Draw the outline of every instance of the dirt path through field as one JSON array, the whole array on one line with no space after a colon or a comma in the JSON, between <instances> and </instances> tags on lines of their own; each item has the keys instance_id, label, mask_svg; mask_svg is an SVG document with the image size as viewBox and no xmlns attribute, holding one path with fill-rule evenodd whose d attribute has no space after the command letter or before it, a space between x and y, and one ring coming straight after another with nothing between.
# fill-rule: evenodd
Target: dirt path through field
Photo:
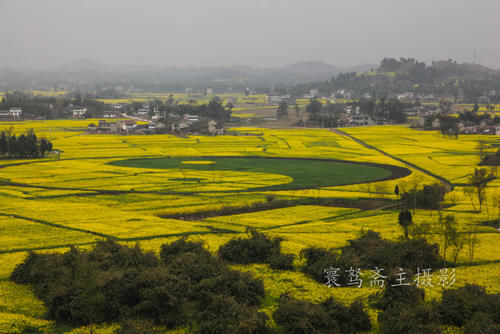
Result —
<instances>
[{"instance_id":1,"label":"dirt path through field","mask_svg":"<svg viewBox=\"0 0 500 334\"><path fill-rule=\"evenodd\" d=\"M332 129L331 131L339 135L347 137L356 142L368 148L376 151L382 154L400 162L404 164L409 167L416 169L432 177L437 179L446 185L450 191L454 189L454 185L446 179L431 172L411 163L384 151L369 144L360 139L357 138L339 129Z\"/></svg>"}]
</instances>

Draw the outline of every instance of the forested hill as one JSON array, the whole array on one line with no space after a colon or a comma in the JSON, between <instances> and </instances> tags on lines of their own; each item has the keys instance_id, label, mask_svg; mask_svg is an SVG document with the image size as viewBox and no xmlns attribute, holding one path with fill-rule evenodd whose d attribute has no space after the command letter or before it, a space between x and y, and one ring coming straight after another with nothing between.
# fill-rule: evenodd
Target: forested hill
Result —
<instances>
[{"instance_id":1,"label":"forested hill","mask_svg":"<svg viewBox=\"0 0 500 334\"><path fill-rule=\"evenodd\" d=\"M361 96L364 92L374 96L380 96L410 92L417 94L455 97L471 101L486 93L494 97L500 95L500 71L488 68L477 64L461 63L451 60L433 62L428 65L412 58L408 59L402 58L398 60L390 58L384 58L376 69L364 73L350 72L342 73L327 81L296 85L291 91L296 95L303 94L314 88L324 93L339 90L352 90L355 96Z\"/></svg>"}]
</instances>

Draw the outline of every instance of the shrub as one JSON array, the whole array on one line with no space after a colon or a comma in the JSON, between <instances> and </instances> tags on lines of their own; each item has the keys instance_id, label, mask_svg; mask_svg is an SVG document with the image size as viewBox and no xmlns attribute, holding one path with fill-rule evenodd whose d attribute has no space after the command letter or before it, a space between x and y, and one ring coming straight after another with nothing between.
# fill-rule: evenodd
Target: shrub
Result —
<instances>
[{"instance_id":1,"label":"shrub","mask_svg":"<svg viewBox=\"0 0 500 334\"><path fill-rule=\"evenodd\" d=\"M305 259L305 264L301 271L313 277L316 281L321 282L325 282L325 277L324 270L331 267L339 267L339 254L334 251L321 248L313 247L303 249L300 253L300 256Z\"/></svg>"},{"instance_id":2,"label":"shrub","mask_svg":"<svg viewBox=\"0 0 500 334\"><path fill-rule=\"evenodd\" d=\"M294 256L293 254L281 254L281 246L282 238L270 238L252 228L247 228L247 233L249 233L249 238L243 238L233 239L220 247L218 253L221 258L230 262L242 264L257 263L269 263L273 269L292 269Z\"/></svg>"},{"instance_id":3,"label":"shrub","mask_svg":"<svg viewBox=\"0 0 500 334\"><path fill-rule=\"evenodd\" d=\"M480 312L487 312L495 303L491 304L484 288L476 285L467 284L463 287L451 290L447 290L443 292L442 299L438 307L443 323L460 327L464 325L465 322L472 318L475 313Z\"/></svg>"},{"instance_id":4,"label":"shrub","mask_svg":"<svg viewBox=\"0 0 500 334\"><path fill-rule=\"evenodd\" d=\"M430 185L424 185L423 190L411 190L402 194L401 195L401 200L405 208L410 208L414 206L416 199L416 204L419 208L436 210L440 209L442 203L447 192L447 190L445 186L439 183L437 183Z\"/></svg>"},{"instance_id":5,"label":"shrub","mask_svg":"<svg viewBox=\"0 0 500 334\"><path fill-rule=\"evenodd\" d=\"M277 324L283 327L284 332L289 333L356 333L372 329L368 314L363 310L363 304L359 301L355 301L348 307L343 305L336 301L331 297L319 304L315 304L305 301L296 299L284 293L280 298L277 310L273 313L273 317Z\"/></svg>"},{"instance_id":6,"label":"shrub","mask_svg":"<svg viewBox=\"0 0 500 334\"><path fill-rule=\"evenodd\" d=\"M397 303L392 305L383 312L379 314L378 321L381 332L385 334L399 334L403 333L422 334L437 334L442 332L440 326L439 319L439 315L435 310L433 306L429 304L421 303L409 307L404 303Z\"/></svg>"},{"instance_id":7,"label":"shrub","mask_svg":"<svg viewBox=\"0 0 500 334\"><path fill-rule=\"evenodd\" d=\"M387 280L385 288L382 293L375 294L370 296L370 300L372 301L372 305L378 309L385 310L391 307L400 304L412 306L418 304L424 301L425 297L425 290L417 287L413 285L405 286L398 286L392 287L392 285L397 283L394 276L390 275L388 280Z\"/></svg>"},{"instance_id":8,"label":"shrub","mask_svg":"<svg viewBox=\"0 0 500 334\"><path fill-rule=\"evenodd\" d=\"M268 318L264 313L259 312L255 309L244 306L236 301L233 297L218 295L211 295L207 301L207 305L195 315L197 325L197 332L207 334L230 333L267 334L266 322Z\"/></svg>"},{"instance_id":9,"label":"shrub","mask_svg":"<svg viewBox=\"0 0 500 334\"><path fill-rule=\"evenodd\" d=\"M475 334L479 333L484 334L495 334L500 333L500 325L497 319L496 323L494 320L499 318L493 318L490 314L481 312L477 312L472 316L470 320L467 321L464 327L464 334Z\"/></svg>"},{"instance_id":10,"label":"shrub","mask_svg":"<svg viewBox=\"0 0 500 334\"><path fill-rule=\"evenodd\" d=\"M302 333L340 333L340 329L337 324L330 319L325 311L320 305L310 303L306 301L298 300L287 295L282 295L280 298L278 307L273 314L273 318L278 325L282 326L285 333L297 334Z\"/></svg>"},{"instance_id":11,"label":"shrub","mask_svg":"<svg viewBox=\"0 0 500 334\"><path fill-rule=\"evenodd\" d=\"M324 270L331 267L336 268L340 268L341 273L351 268L372 269L376 267L383 268L385 273L390 272L399 267L406 268L408 274L412 274L417 267L424 268L439 268L442 264L442 260L439 254L439 250L438 245L428 243L424 240L409 240L400 242L396 242L382 239L378 233L369 230L359 238L354 240L349 240L347 245L341 248L340 252L333 250L328 250L314 247L303 249L300 254L305 260L305 264L302 270L305 273L311 275L317 282L325 282L325 277ZM338 282L342 284L346 283L347 275L339 275Z\"/></svg>"},{"instance_id":12,"label":"shrub","mask_svg":"<svg viewBox=\"0 0 500 334\"><path fill-rule=\"evenodd\" d=\"M260 303L260 299L265 296L264 286L262 281L256 280L248 273L243 273L233 270L228 270L217 276L208 278L203 280L193 288L193 293L197 294L197 299L202 299L208 295L220 295L233 296L236 301L243 304L252 305L257 305Z\"/></svg>"},{"instance_id":13,"label":"shrub","mask_svg":"<svg viewBox=\"0 0 500 334\"><path fill-rule=\"evenodd\" d=\"M293 270L293 265L294 255L292 254L276 254L269 257L268 260L270 267L270 268L280 270Z\"/></svg>"}]
</instances>

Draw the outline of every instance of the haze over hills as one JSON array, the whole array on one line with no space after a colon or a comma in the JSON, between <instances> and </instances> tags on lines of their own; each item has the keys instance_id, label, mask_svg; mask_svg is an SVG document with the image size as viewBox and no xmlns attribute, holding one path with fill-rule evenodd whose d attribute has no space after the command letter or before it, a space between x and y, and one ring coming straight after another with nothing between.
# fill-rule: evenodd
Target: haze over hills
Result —
<instances>
[{"instance_id":1,"label":"haze over hills","mask_svg":"<svg viewBox=\"0 0 500 334\"><path fill-rule=\"evenodd\" d=\"M433 62L429 65L410 59L401 58L403 62L399 63L394 59L389 59L397 65L390 62L384 64L385 58L380 65L366 64L349 67L340 67L320 61L305 61L279 67L267 68L257 68L241 65L210 67L191 67L124 66L107 65L88 59L84 59L49 70L33 70L4 68L0 69L0 90L47 89L74 90L91 90L101 87L115 87L119 86L126 90L130 89L134 90L139 89L152 91L161 90L179 91L189 88L201 90L211 87L217 91L236 90L241 91L248 87L252 88L289 87L299 84L304 84L316 82L324 82L341 73L351 72L364 73L368 72L382 74L395 71L404 75L414 74L426 68L431 69L443 79L455 78L461 80L499 76L500 72L477 64L465 63L461 64L450 60ZM429 76L424 76L421 80L425 80ZM437 80L434 75L431 80ZM368 80L373 81L376 77Z\"/></svg>"},{"instance_id":2,"label":"haze over hills","mask_svg":"<svg viewBox=\"0 0 500 334\"><path fill-rule=\"evenodd\" d=\"M320 61L304 61L280 67L268 68L255 68L243 65L208 67L200 67L192 66L183 68L177 67L133 66L115 66L102 64L89 59L81 59L73 63L67 64L51 70L31 70L6 68L0 69L0 89L52 88L56 86L69 87L99 85L126 85L161 84L170 86L201 87L217 86L222 83L226 85L247 86L291 85L316 81L328 80L333 76L343 72L363 72L375 67L377 65L366 64L349 67L339 67Z\"/></svg>"}]
</instances>

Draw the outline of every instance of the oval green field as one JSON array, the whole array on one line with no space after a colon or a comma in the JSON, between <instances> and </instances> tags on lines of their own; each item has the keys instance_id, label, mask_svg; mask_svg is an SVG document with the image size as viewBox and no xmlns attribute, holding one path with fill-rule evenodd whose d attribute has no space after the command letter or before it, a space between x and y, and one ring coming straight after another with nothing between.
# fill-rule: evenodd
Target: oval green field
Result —
<instances>
[{"instance_id":1,"label":"oval green field","mask_svg":"<svg viewBox=\"0 0 500 334\"><path fill-rule=\"evenodd\" d=\"M305 189L363 183L399 178L411 174L410 170L398 166L325 159L291 158L251 157L178 157L172 158L167 157L163 158L147 158L118 160L108 163L114 166L154 169L164 169L198 171L221 171L250 172L284 175L292 178L291 182L263 187L249 188L253 191L258 190L288 190Z\"/></svg>"}]
</instances>

